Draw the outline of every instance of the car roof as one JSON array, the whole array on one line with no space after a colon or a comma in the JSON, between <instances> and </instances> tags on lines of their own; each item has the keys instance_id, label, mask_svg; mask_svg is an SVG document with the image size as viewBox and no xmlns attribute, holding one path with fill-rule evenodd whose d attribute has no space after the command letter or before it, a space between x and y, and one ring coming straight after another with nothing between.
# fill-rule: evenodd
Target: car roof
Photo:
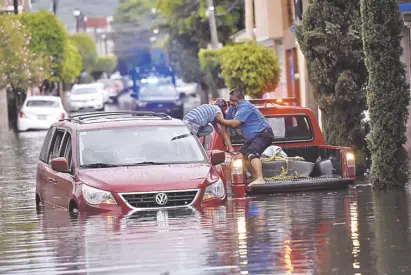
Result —
<instances>
[{"instance_id":1,"label":"car roof","mask_svg":"<svg viewBox=\"0 0 411 275\"><path fill-rule=\"evenodd\" d=\"M61 98L57 96L28 96L26 99L26 101L36 100L40 100L57 101L61 101Z\"/></svg>"},{"instance_id":2,"label":"car roof","mask_svg":"<svg viewBox=\"0 0 411 275\"><path fill-rule=\"evenodd\" d=\"M137 126L184 126L185 124L182 120L173 118L163 113L143 112L134 112L121 111L117 112L102 112L86 113L72 116L67 119L63 119L56 123L55 126L65 126L79 131L84 130L111 129L109 128L121 128Z\"/></svg>"}]
</instances>

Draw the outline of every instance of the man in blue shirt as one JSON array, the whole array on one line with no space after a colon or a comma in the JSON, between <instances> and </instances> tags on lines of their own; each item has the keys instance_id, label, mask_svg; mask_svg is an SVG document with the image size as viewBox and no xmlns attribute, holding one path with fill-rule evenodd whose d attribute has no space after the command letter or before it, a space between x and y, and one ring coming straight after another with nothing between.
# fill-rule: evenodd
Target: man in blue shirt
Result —
<instances>
[{"instance_id":1,"label":"man in blue shirt","mask_svg":"<svg viewBox=\"0 0 411 275\"><path fill-rule=\"evenodd\" d=\"M230 107L225 119L222 115L218 115L216 119L220 124L233 128L240 128L243 134L245 141L244 145L240 149L240 153L243 154L247 167L250 171L253 177L253 181L250 184L250 186L256 184L265 184L260 157L264 150L271 145L274 140L274 135L273 130L259 110L252 104L248 101L244 99L244 93L240 88L236 88L230 91L230 102L233 104Z\"/></svg>"}]
</instances>

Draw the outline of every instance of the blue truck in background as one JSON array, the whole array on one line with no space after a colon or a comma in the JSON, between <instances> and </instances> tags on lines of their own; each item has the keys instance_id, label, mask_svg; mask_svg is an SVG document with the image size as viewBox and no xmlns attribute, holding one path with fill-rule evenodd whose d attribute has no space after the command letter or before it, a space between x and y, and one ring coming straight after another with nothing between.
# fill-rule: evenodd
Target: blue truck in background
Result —
<instances>
[{"instance_id":1,"label":"blue truck in background","mask_svg":"<svg viewBox=\"0 0 411 275\"><path fill-rule=\"evenodd\" d=\"M173 70L167 66L152 66L148 67L139 67L132 71L130 74L133 80L133 86L131 95L132 99L132 109L136 111L149 111L165 113L173 117L181 119L184 115L184 102L185 94L178 92L176 85L176 79Z\"/></svg>"}]
</instances>

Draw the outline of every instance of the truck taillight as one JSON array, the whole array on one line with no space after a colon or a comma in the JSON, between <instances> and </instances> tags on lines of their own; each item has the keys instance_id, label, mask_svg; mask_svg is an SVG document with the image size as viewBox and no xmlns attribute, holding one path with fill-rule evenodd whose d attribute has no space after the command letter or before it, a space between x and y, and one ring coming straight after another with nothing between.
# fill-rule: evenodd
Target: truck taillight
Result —
<instances>
[{"instance_id":1,"label":"truck taillight","mask_svg":"<svg viewBox=\"0 0 411 275\"><path fill-rule=\"evenodd\" d=\"M244 182L244 164L243 159L233 159L233 161L231 163L231 182L234 184L243 184Z\"/></svg>"},{"instance_id":2,"label":"truck taillight","mask_svg":"<svg viewBox=\"0 0 411 275\"><path fill-rule=\"evenodd\" d=\"M345 156L348 168L349 167L354 166L355 168L355 157L353 153L351 152L346 152Z\"/></svg>"},{"instance_id":3,"label":"truck taillight","mask_svg":"<svg viewBox=\"0 0 411 275\"><path fill-rule=\"evenodd\" d=\"M345 152L346 169L346 176L349 177L355 177L356 173L356 167L355 156L352 151L349 151Z\"/></svg>"},{"instance_id":4,"label":"truck taillight","mask_svg":"<svg viewBox=\"0 0 411 275\"><path fill-rule=\"evenodd\" d=\"M20 111L19 113L19 117L22 118L24 118L25 117L24 112Z\"/></svg>"}]
</instances>

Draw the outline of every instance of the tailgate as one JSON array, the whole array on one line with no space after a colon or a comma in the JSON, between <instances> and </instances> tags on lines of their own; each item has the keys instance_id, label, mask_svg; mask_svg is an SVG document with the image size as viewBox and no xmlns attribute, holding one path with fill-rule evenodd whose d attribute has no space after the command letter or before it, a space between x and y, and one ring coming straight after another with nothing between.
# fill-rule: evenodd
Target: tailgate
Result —
<instances>
[{"instance_id":1,"label":"tailgate","mask_svg":"<svg viewBox=\"0 0 411 275\"><path fill-rule=\"evenodd\" d=\"M292 192L311 191L322 190L341 189L346 188L350 185L355 183L353 178L331 177L318 177L316 178L306 178L285 180L271 181L267 181L265 184L250 186L247 187L247 193L252 194L268 194L273 193Z\"/></svg>"}]
</instances>

